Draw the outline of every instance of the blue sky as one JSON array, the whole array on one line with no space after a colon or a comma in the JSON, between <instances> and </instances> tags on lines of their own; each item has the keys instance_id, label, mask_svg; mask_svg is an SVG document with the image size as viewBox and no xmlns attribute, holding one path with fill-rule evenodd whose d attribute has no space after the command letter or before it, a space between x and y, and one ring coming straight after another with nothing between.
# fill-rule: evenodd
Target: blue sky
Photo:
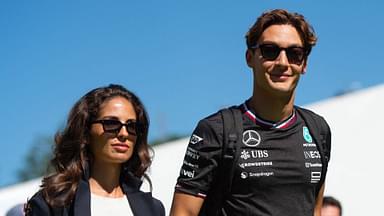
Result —
<instances>
[{"instance_id":1,"label":"blue sky","mask_svg":"<svg viewBox=\"0 0 384 216\"><path fill-rule=\"evenodd\" d=\"M244 35L262 11L275 8L284 8L304 14L315 29L319 39L310 57L307 73L300 82L296 103L302 105L331 97L337 92L354 85L364 88L384 82L383 58L384 46L382 41L384 37L383 24L384 19L383 4L380 0L352 1L280 1L244 0L240 1L220 0L206 1L202 0L186 1L179 0L119 1L37 1L1 0L0 5L0 85L2 125L0 123L2 153L0 159L0 186L15 183L17 170L24 164L24 157L38 136L51 136L63 125L69 110L78 98L93 88L113 83L119 83L134 91L143 101L151 118L150 141L168 134L189 134L199 119L225 106L241 103L251 95L252 76L244 61L245 46Z\"/></svg>"}]
</instances>

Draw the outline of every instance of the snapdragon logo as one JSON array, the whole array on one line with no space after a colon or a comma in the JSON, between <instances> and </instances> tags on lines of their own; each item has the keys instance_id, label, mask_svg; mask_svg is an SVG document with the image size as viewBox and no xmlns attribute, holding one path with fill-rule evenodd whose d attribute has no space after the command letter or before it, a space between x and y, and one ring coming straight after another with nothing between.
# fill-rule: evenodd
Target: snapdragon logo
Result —
<instances>
[{"instance_id":1,"label":"snapdragon logo","mask_svg":"<svg viewBox=\"0 0 384 216\"><path fill-rule=\"evenodd\" d=\"M248 173L246 172L242 172L240 175L241 178L244 179L248 178Z\"/></svg>"}]
</instances>

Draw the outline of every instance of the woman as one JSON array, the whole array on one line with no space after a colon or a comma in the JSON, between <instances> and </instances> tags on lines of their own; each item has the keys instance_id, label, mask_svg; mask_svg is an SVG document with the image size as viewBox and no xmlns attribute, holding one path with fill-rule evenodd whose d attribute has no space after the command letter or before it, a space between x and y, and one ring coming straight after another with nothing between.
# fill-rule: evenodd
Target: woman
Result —
<instances>
[{"instance_id":1,"label":"woman","mask_svg":"<svg viewBox=\"0 0 384 216\"><path fill-rule=\"evenodd\" d=\"M139 190L143 177L147 178L145 172L151 163L147 140L149 121L143 105L137 96L120 85L110 85L106 87L97 88L84 95L74 106L70 112L66 127L62 133L58 132L55 138L56 144L52 164L57 172L43 179L41 190L29 200L25 210L27 215L74 215L78 216L97 215L165 215L164 207L160 201L152 197L150 193L146 193Z\"/></svg>"}]
</instances>

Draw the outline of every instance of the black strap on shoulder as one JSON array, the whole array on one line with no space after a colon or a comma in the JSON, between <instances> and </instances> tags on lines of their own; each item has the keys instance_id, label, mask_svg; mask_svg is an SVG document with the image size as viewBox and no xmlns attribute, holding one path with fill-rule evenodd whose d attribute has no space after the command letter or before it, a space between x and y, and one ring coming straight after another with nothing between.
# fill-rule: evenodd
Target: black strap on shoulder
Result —
<instances>
[{"instance_id":1,"label":"black strap on shoulder","mask_svg":"<svg viewBox=\"0 0 384 216\"><path fill-rule=\"evenodd\" d=\"M222 157L221 161L218 166L218 173L213 181L212 187L205 200L202 209L199 214L201 216L209 216L222 215L222 208L225 201L230 194L236 163L239 155L238 151L240 145L237 143L241 142L243 129L243 124L241 111L238 108L232 107L226 108L219 111L222 117L223 123L223 132L222 153Z\"/></svg>"},{"instance_id":2,"label":"black strap on shoulder","mask_svg":"<svg viewBox=\"0 0 384 216\"><path fill-rule=\"evenodd\" d=\"M320 182L318 189L318 191L324 182L330 158L331 142L331 133L329 127L324 118L320 116L309 110L296 106L295 108L304 121L308 127L310 133L318 147L321 157L322 165L322 172Z\"/></svg>"},{"instance_id":3,"label":"black strap on shoulder","mask_svg":"<svg viewBox=\"0 0 384 216\"><path fill-rule=\"evenodd\" d=\"M239 155L237 153L240 146L239 142L240 143L242 139L243 127L242 115L240 110L232 107L232 108L222 110L223 126L223 164L222 168L225 181L223 194L229 195L232 185L233 176L234 176L235 165Z\"/></svg>"}]
</instances>

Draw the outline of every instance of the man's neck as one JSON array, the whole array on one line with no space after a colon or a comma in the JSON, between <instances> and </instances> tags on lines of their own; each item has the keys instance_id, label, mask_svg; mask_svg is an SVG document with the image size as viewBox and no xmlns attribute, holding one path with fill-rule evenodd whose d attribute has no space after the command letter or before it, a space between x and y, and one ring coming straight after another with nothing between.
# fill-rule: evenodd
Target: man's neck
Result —
<instances>
[{"instance_id":1,"label":"man's neck","mask_svg":"<svg viewBox=\"0 0 384 216\"><path fill-rule=\"evenodd\" d=\"M249 105L251 109L255 111L258 116L266 120L273 122L278 122L288 118L292 114L294 105L294 92L290 95L284 97L268 94L270 95L264 94L259 94L255 92L249 101Z\"/></svg>"}]
</instances>

